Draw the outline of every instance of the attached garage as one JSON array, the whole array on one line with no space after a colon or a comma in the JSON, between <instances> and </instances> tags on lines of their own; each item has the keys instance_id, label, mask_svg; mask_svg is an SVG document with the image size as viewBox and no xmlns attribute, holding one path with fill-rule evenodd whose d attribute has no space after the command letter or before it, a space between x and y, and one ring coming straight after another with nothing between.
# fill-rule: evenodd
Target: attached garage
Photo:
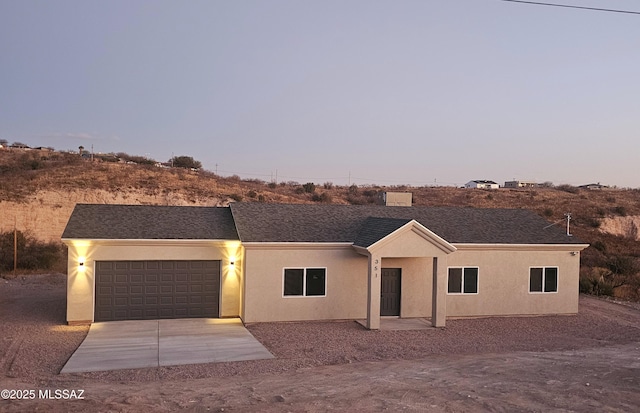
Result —
<instances>
[{"instance_id":1,"label":"attached garage","mask_svg":"<svg viewBox=\"0 0 640 413\"><path fill-rule=\"evenodd\" d=\"M96 261L95 266L96 288L94 321L102 321L183 318L219 317L220 283L220 261L174 261Z\"/></svg>"}]
</instances>

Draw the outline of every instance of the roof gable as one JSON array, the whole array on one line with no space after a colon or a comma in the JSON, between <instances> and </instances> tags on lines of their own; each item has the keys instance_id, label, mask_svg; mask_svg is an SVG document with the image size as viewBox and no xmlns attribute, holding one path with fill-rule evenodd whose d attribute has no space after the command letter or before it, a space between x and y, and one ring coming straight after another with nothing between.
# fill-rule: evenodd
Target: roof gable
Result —
<instances>
[{"instance_id":1,"label":"roof gable","mask_svg":"<svg viewBox=\"0 0 640 413\"><path fill-rule=\"evenodd\" d=\"M396 257L422 257L437 256L443 253L447 254L456 251L455 247L425 227L415 220L409 220L382 218L368 218L360 234L375 234L376 236L360 236L353 245L359 250L365 250L370 253L374 252Z\"/></svg>"}]
</instances>

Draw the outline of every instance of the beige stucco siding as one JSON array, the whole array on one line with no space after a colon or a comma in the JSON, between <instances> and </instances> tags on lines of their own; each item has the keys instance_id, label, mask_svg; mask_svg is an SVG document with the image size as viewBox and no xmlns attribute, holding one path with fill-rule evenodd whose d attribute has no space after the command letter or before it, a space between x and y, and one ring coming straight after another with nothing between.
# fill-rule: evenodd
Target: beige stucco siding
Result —
<instances>
[{"instance_id":1,"label":"beige stucco siding","mask_svg":"<svg viewBox=\"0 0 640 413\"><path fill-rule=\"evenodd\" d=\"M459 250L449 256L448 267L479 267L478 286L478 294L447 294L446 309L448 317L557 314L576 314L578 310L579 254L572 255L570 251L553 251L477 250L471 251ZM558 293L529 293L529 271L530 267L558 267Z\"/></svg>"},{"instance_id":2,"label":"beige stucco siding","mask_svg":"<svg viewBox=\"0 0 640 413\"><path fill-rule=\"evenodd\" d=\"M239 242L221 242L157 241L123 241L97 242L73 240L64 240L68 247L67 317L68 323L93 321L94 315L95 280L94 275L95 262L117 260L121 261L134 260L221 260L221 284L220 317L232 317L240 315L241 296L240 298L241 284L242 251ZM232 257L235 261L233 266L229 264ZM80 260L84 261L82 268L78 265Z\"/></svg>"},{"instance_id":3,"label":"beige stucco siding","mask_svg":"<svg viewBox=\"0 0 640 413\"><path fill-rule=\"evenodd\" d=\"M366 317L367 301L367 257L354 253L351 247L329 248L310 248L266 248L246 247L245 252L245 290L243 318L245 322L315 320L340 319L360 319ZM444 272L450 267L479 267L478 294L460 295L446 294L446 317L467 317L556 314L576 314L578 309L579 254L572 255L567 248L557 252L550 247L536 250L525 246L520 249L508 248L501 250L494 247L469 250L460 249L448 255ZM381 268L401 268L401 317L432 317L433 257L420 258L382 258ZM326 297L283 297L283 270L291 267L296 268L322 267L327 269L327 282ZM529 293L529 268L533 266L558 268L558 293Z\"/></svg>"},{"instance_id":4,"label":"beige stucco siding","mask_svg":"<svg viewBox=\"0 0 640 413\"><path fill-rule=\"evenodd\" d=\"M311 246L305 248L283 246L268 248L245 246L245 290L243 318L245 322L350 319L361 319L366 317L367 299L367 258L356 253L350 245L327 248L315 248ZM326 268L326 297L283 297L284 268Z\"/></svg>"},{"instance_id":5,"label":"beige stucco siding","mask_svg":"<svg viewBox=\"0 0 640 413\"><path fill-rule=\"evenodd\" d=\"M239 242L193 241L94 241L64 240L69 247L67 318L70 323L92 321L94 316L94 266L96 261L127 260L221 260L221 286L220 317L240 316L246 322L358 319L367 318L369 258L348 244L324 244L289 245L251 244L241 247ZM375 254L381 253L381 268L401 268L401 317L432 317L433 256L440 255L443 264L444 295L446 291L446 272L448 267L479 267L478 294L463 295L446 294L446 317L468 317L553 314L573 314L578 312L579 248L572 250L570 246L460 246L445 257L441 248L428 244L418 252L414 232L408 232L394 240L403 245L381 244ZM284 268L326 268L326 295L315 297L283 297ZM529 271L530 267L558 267L558 293L529 293ZM82 270L78 264L81 259L85 263ZM409 255L426 254L418 258Z\"/></svg>"}]
</instances>

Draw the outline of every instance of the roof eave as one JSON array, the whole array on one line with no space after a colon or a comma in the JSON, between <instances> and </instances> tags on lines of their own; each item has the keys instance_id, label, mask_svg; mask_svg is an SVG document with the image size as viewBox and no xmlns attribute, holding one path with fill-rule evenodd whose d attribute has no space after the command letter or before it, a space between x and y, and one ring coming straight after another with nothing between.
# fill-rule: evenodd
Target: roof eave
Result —
<instances>
[{"instance_id":1,"label":"roof eave","mask_svg":"<svg viewBox=\"0 0 640 413\"><path fill-rule=\"evenodd\" d=\"M557 244L549 243L545 244L507 243L452 243L457 249L462 251L467 250L520 250L555 251L574 251L578 252L583 250L591 244Z\"/></svg>"}]
</instances>

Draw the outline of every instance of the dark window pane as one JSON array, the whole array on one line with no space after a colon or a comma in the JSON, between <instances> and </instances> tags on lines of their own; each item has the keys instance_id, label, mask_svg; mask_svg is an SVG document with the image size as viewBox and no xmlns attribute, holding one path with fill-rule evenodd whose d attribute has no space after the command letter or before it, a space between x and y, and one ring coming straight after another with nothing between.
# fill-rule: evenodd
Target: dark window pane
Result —
<instances>
[{"instance_id":1,"label":"dark window pane","mask_svg":"<svg viewBox=\"0 0 640 413\"><path fill-rule=\"evenodd\" d=\"M543 269L541 268L531 268L530 271L530 292L541 292L543 291L542 286L542 281Z\"/></svg>"},{"instance_id":2,"label":"dark window pane","mask_svg":"<svg viewBox=\"0 0 640 413\"><path fill-rule=\"evenodd\" d=\"M325 295L325 280L326 276L325 273L325 269L319 269L311 268L306 270L306 296L321 296Z\"/></svg>"},{"instance_id":3,"label":"dark window pane","mask_svg":"<svg viewBox=\"0 0 640 413\"><path fill-rule=\"evenodd\" d=\"M470 293L474 294L478 292L478 268L464 268L464 293Z\"/></svg>"},{"instance_id":4,"label":"dark window pane","mask_svg":"<svg viewBox=\"0 0 640 413\"><path fill-rule=\"evenodd\" d=\"M285 269L284 280L284 296L294 296L303 295L303 281L304 269Z\"/></svg>"},{"instance_id":5,"label":"dark window pane","mask_svg":"<svg viewBox=\"0 0 640 413\"><path fill-rule=\"evenodd\" d=\"M450 268L448 275L448 293L462 293L462 268Z\"/></svg>"},{"instance_id":6,"label":"dark window pane","mask_svg":"<svg viewBox=\"0 0 640 413\"><path fill-rule=\"evenodd\" d=\"M557 268L545 268L545 279L544 292L557 292L558 271Z\"/></svg>"}]
</instances>

